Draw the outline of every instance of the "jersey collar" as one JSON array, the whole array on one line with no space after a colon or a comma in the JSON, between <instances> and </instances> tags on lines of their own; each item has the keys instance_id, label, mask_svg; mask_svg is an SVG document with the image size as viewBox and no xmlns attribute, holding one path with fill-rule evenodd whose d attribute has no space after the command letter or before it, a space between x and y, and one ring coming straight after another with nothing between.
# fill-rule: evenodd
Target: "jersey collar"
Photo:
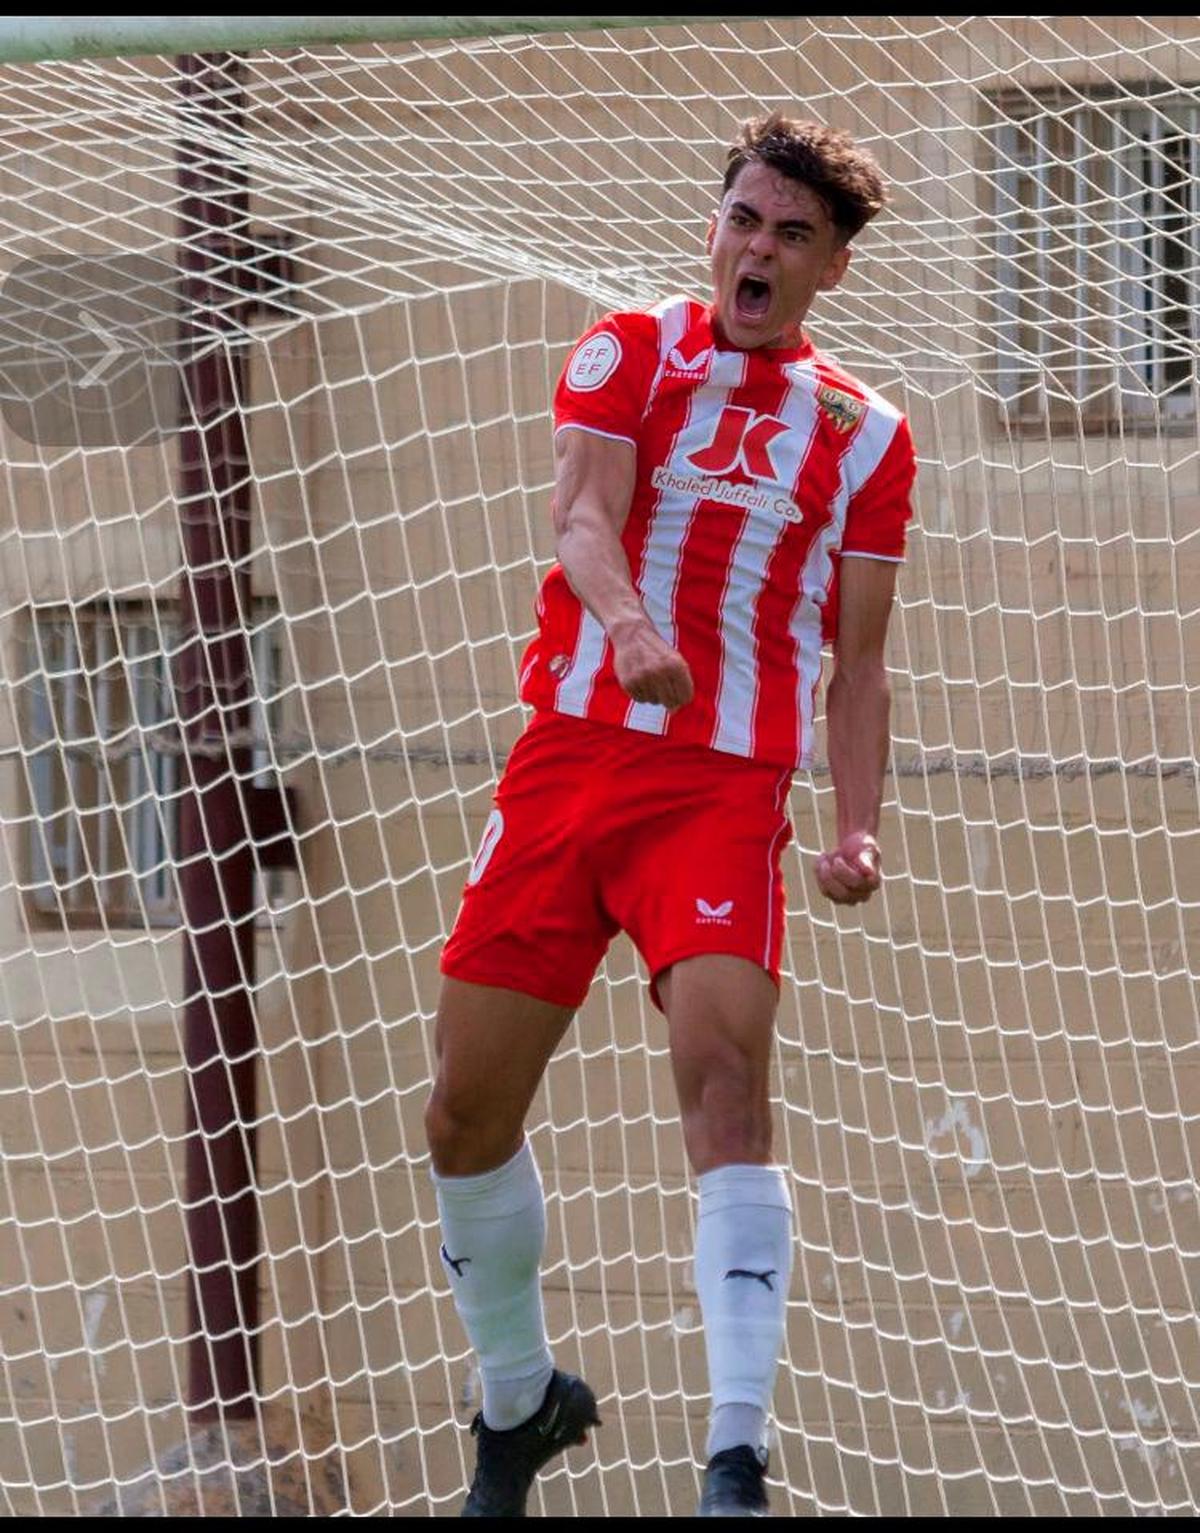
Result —
<instances>
[{"instance_id":1,"label":"jersey collar","mask_svg":"<svg viewBox=\"0 0 1200 1533\"><path fill-rule=\"evenodd\" d=\"M739 351L746 355L760 356L769 364L785 366L813 356L814 348L807 334L801 330L799 343L794 346L770 348L755 348L749 351L729 345L724 339L718 327L715 303L710 303L705 310L704 317L713 339L714 350Z\"/></svg>"}]
</instances>

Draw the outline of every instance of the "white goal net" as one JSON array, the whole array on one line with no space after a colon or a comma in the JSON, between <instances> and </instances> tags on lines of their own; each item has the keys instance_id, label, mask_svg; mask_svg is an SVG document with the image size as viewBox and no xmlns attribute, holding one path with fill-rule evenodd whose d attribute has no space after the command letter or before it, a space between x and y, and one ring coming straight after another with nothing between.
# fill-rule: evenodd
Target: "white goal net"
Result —
<instances>
[{"instance_id":1,"label":"white goal net","mask_svg":"<svg viewBox=\"0 0 1200 1533\"><path fill-rule=\"evenodd\" d=\"M880 159L894 201L859 240L849 279L810 316L815 341L909 414L920 460L917 508L889 643L894 700L881 896L839 913L817 894L808 867L834 820L828 770L797 777L775 1077L776 1153L794 1183L798 1247L772 1445L773 1504L788 1514L1086 1515L1200 1511L1200 1211L1196 1162L1200 1093L1200 456L1198 434L1200 25L1195 18L858 18L743 20L439 40L257 45L221 59L123 55L0 64L0 1507L9 1515L172 1510L453 1514L467 1479L476 1381L440 1266L423 1128L440 955L505 756L523 725L515 684L537 584L551 562L549 394L572 341L602 311L707 289L704 232L737 123L776 105L847 128ZM556 1356L595 1386L605 1427L538 1484L534 1514L692 1514L708 1403L691 1260L694 1207L660 1021L622 938L550 1069L528 1125L548 1195L547 1315Z\"/></svg>"}]
</instances>

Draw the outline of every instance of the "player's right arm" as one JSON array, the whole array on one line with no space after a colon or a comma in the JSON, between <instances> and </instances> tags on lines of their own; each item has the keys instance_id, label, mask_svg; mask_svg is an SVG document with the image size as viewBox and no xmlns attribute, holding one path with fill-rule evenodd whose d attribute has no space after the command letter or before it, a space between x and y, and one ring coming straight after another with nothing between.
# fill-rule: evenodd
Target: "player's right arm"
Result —
<instances>
[{"instance_id":1,"label":"player's right arm","mask_svg":"<svg viewBox=\"0 0 1200 1533\"><path fill-rule=\"evenodd\" d=\"M560 430L556 439L556 480L553 512L559 562L574 592L604 628L611 642L617 679L631 699L675 709L692 700L693 688L690 672L682 656L657 633L635 591L621 537L633 495L637 452L628 442L578 429Z\"/></svg>"},{"instance_id":2,"label":"player's right arm","mask_svg":"<svg viewBox=\"0 0 1200 1533\"><path fill-rule=\"evenodd\" d=\"M637 457L635 441L656 356L645 343L653 337L653 320L640 316L612 316L583 337L567 365L556 392L556 475L553 511L559 563L574 593L605 630L611 645L617 681L633 700L675 709L691 701L694 687L686 660L656 631L635 590L622 540L635 489Z\"/></svg>"}]
</instances>

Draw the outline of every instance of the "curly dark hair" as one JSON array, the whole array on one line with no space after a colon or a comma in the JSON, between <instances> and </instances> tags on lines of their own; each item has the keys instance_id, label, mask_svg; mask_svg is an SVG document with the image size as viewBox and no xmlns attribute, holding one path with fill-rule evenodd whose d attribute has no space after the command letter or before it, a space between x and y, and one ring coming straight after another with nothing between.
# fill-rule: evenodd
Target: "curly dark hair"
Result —
<instances>
[{"instance_id":1,"label":"curly dark hair","mask_svg":"<svg viewBox=\"0 0 1200 1533\"><path fill-rule=\"evenodd\" d=\"M743 122L738 141L729 148L722 190L727 193L744 165L757 161L810 188L825 203L833 223L848 242L885 206L887 195L882 175L876 161L845 132L811 120L790 119L778 111Z\"/></svg>"}]
</instances>

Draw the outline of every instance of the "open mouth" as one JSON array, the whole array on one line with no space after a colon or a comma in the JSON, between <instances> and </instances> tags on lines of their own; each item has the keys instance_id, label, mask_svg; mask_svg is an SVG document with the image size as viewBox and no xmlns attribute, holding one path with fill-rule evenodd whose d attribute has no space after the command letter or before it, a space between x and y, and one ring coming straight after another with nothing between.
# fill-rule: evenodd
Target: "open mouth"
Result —
<instances>
[{"instance_id":1,"label":"open mouth","mask_svg":"<svg viewBox=\"0 0 1200 1533\"><path fill-rule=\"evenodd\" d=\"M735 296L735 306L740 316L750 320L761 318L767 311L771 298L771 288L769 282L759 277L747 275L742 277L738 283Z\"/></svg>"}]
</instances>

